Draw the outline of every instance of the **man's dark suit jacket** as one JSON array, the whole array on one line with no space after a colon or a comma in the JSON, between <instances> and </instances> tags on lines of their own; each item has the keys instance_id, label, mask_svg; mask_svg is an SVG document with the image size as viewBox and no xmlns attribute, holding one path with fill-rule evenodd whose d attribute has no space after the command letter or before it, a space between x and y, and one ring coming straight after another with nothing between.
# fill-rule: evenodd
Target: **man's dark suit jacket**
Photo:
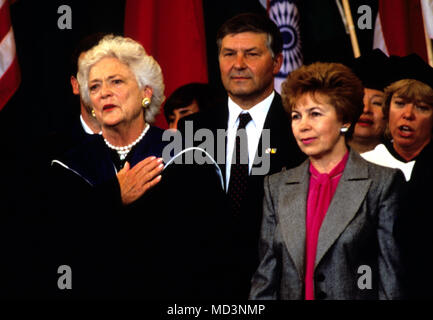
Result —
<instances>
[{"instance_id":1,"label":"man's dark suit jacket","mask_svg":"<svg viewBox=\"0 0 433 320\"><path fill-rule=\"evenodd\" d=\"M230 298L239 298L244 299L248 298L251 278L258 265L258 243L262 213L262 206L264 193L263 184L264 175L250 175L248 180L247 195L241 206L241 212L240 216L234 216L230 210L226 195L223 200L226 204L226 211L221 213L221 218L227 220L227 230L232 233L233 241L231 248L226 249L232 251L233 269L231 285L233 294ZM274 149L275 153L270 153L270 166L268 174L279 172L283 167L290 168L297 166L306 158L299 149L293 136L288 114L283 109L280 95L276 93L266 118L263 129L270 129L270 145L262 148L262 138L260 139L257 152L270 148ZM195 114L182 120L179 124L179 132L185 134L185 121L192 121L194 132L202 128L210 129L214 133L216 142L216 133L218 129L227 129L229 115L228 104L228 98L226 103L220 107ZM219 163L225 181L226 168L224 163ZM194 142L198 146L201 142ZM214 154L216 159L216 146Z\"/></svg>"}]
</instances>

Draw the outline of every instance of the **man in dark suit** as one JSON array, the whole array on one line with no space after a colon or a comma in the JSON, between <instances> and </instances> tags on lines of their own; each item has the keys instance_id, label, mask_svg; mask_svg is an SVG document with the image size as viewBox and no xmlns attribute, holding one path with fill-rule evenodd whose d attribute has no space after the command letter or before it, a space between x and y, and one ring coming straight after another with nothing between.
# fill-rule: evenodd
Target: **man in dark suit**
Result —
<instances>
[{"instance_id":1,"label":"man in dark suit","mask_svg":"<svg viewBox=\"0 0 433 320\"><path fill-rule=\"evenodd\" d=\"M262 212L263 190L263 179L265 175L278 172L284 167L292 167L301 163L304 158L297 146L292 135L289 118L282 106L281 98L274 90L274 77L278 72L282 64L282 39L279 30L271 20L261 15L246 13L234 17L225 22L218 31L217 38L221 76L222 82L227 92L227 103L207 112L201 112L186 118L179 125L179 131L185 135L191 125L194 131L204 128L211 130L215 137L225 131L225 149L218 145L216 137L213 153L223 174L226 192L223 201L227 203L227 210L221 214L221 218L227 220L227 229L233 231L233 244L228 250L233 250L232 263L233 278L231 282L233 298L247 299L250 286L250 280L258 265L258 241Z\"/></svg>"},{"instance_id":2,"label":"man in dark suit","mask_svg":"<svg viewBox=\"0 0 433 320\"><path fill-rule=\"evenodd\" d=\"M80 105L80 113L79 117L75 117L64 127L48 134L46 138L47 143L44 153L47 156L43 159L44 165L50 166L53 158L62 154L73 147L79 144L85 138L89 135L101 133L101 127L93 113L92 107L86 104L80 96L80 90L77 78L78 68L79 63L85 53L98 44L100 40L104 37L105 33L98 32L91 34L80 40L71 55L70 60L70 80L72 91L74 98L72 102L74 109L78 101Z\"/></svg>"}]
</instances>

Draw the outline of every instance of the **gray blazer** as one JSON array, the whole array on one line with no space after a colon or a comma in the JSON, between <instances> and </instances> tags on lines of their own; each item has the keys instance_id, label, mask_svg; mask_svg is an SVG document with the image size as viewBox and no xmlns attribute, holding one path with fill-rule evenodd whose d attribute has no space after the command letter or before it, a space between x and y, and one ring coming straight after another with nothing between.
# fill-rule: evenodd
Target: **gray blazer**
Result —
<instances>
[{"instance_id":1,"label":"gray blazer","mask_svg":"<svg viewBox=\"0 0 433 320\"><path fill-rule=\"evenodd\" d=\"M404 178L399 170L382 167L365 161L352 149L346 166L321 227L319 235L314 275L315 299L401 299L400 278L400 257L393 234L394 223L396 219L400 186L404 183ZM261 262L252 280L250 299L304 299L304 284L305 228L306 206L309 183L309 160L293 169L265 177L265 186L264 208L259 248Z\"/></svg>"}]
</instances>

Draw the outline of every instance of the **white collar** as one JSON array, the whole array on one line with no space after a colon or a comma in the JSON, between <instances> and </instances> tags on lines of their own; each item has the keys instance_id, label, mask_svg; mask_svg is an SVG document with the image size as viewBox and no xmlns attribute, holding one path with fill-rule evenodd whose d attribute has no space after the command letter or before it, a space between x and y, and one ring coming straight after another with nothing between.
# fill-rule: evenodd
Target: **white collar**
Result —
<instances>
[{"instance_id":1,"label":"white collar","mask_svg":"<svg viewBox=\"0 0 433 320\"><path fill-rule=\"evenodd\" d=\"M266 117L271 105L275 95L274 90L270 95L260 102L248 110L244 110L238 105L229 97L228 102L229 115L228 124L228 129L234 128L237 122L238 118L240 114L248 112L251 116L253 122L256 127L260 133L263 128Z\"/></svg>"},{"instance_id":2,"label":"white collar","mask_svg":"<svg viewBox=\"0 0 433 320\"><path fill-rule=\"evenodd\" d=\"M404 162L397 159L391 154L384 144L379 144L372 150L367 152L361 153L361 156L368 161L380 165L387 167L400 169L403 173L407 182L410 180L412 171L415 164L415 160L410 161L408 162Z\"/></svg>"},{"instance_id":3,"label":"white collar","mask_svg":"<svg viewBox=\"0 0 433 320\"><path fill-rule=\"evenodd\" d=\"M83 130L88 134L94 134L94 133L90 128L85 122L83 119L82 115L80 113L80 119Z\"/></svg>"}]
</instances>

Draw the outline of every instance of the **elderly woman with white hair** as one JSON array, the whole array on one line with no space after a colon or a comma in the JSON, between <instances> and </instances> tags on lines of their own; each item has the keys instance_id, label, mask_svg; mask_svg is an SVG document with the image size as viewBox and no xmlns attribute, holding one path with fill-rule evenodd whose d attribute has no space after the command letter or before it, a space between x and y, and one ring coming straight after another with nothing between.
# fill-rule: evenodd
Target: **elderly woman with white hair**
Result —
<instances>
[{"instance_id":1,"label":"elderly woman with white hair","mask_svg":"<svg viewBox=\"0 0 433 320\"><path fill-rule=\"evenodd\" d=\"M50 228L44 237L50 237L46 253L49 266L43 270L49 280L46 284L47 292L66 297L139 297L144 285L150 289L152 281L157 281L152 276L154 264L149 259L159 259L153 254L159 254L153 244L158 217L154 213L158 208L152 195L154 186L159 183L163 166L162 151L165 145L162 139L163 130L151 125L164 99L164 86L161 68L151 56L147 55L143 47L132 39L119 36L108 35L86 53L79 63L78 80L82 97L93 109L92 113L101 125L102 132L88 137L82 143L62 156L52 161L52 189L50 197ZM61 265L69 266L74 277L61 279L57 271ZM73 290L66 290L69 284ZM73 283L68 283L68 279L73 279Z\"/></svg>"},{"instance_id":2,"label":"elderly woman with white hair","mask_svg":"<svg viewBox=\"0 0 433 320\"><path fill-rule=\"evenodd\" d=\"M87 53L79 63L78 80L82 97L85 102L93 107L92 113L101 124L103 141L110 152L113 162L118 172L118 177L123 204L128 204L134 201L143 193L159 181L162 164L162 159L155 159L161 156L163 147L161 136L162 130L150 126L154 119L164 98L164 85L161 70L158 64L152 57L147 55L143 47L138 43L129 38L115 37L110 35L103 38L100 43ZM146 156L155 156L146 159L136 169L128 170ZM140 186L135 185L136 180L144 175L146 183Z\"/></svg>"}]
</instances>

